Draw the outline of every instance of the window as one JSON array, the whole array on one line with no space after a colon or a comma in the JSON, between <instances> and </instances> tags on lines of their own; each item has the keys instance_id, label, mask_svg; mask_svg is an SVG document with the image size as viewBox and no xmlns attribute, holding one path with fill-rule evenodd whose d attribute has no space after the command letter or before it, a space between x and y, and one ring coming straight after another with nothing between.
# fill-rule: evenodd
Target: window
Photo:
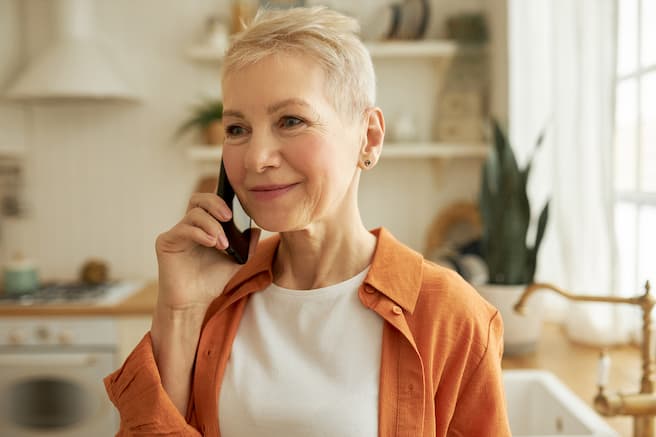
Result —
<instances>
[{"instance_id":1,"label":"window","mask_svg":"<svg viewBox=\"0 0 656 437\"><path fill-rule=\"evenodd\" d=\"M622 294L633 295L641 292L645 281L651 277L653 287L656 283L656 24L656 0L617 0L618 21L617 26L617 64L614 154L615 223L619 256L619 284Z\"/></svg>"}]
</instances>

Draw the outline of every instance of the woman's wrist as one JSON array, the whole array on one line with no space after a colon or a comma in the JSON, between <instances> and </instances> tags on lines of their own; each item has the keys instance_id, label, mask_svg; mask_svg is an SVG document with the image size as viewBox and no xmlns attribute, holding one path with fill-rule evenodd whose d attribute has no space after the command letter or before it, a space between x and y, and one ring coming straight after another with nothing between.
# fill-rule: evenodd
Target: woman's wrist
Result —
<instances>
[{"instance_id":1,"label":"woman's wrist","mask_svg":"<svg viewBox=\"0 0 656 437\"><path fill-rule=\"evenodd\" d=\"M151 326L151 334L153 345L153 349L156 360L162 348L171 348L178 349L179 346L188 350L192 344L194 351L200 333L200 329L207 309L207 305L196 305L181 309L174 309L158 302L154 311Z\"/></svg>"},{"instance_id":2,"label":"woman's wrist","mask_svg":"<svg viewBox=\"0 0 656 437\"><path fill-rule=\"evenodd\" d=\"M183 310L171 308L158 304L153 315L151 334L153 353L160 375L163 387L180 413L184 416L189 398L191 375L202 324L205 315L206 307L194 306Z\"/></svg>"}]
</instances>

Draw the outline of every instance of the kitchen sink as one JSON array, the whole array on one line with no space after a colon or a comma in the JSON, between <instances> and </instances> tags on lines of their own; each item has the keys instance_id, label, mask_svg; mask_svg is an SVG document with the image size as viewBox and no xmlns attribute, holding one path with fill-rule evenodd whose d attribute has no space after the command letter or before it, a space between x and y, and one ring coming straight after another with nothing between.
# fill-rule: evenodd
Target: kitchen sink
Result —
<instances>
[{"instance_id":1,"label":"kitchen sink","mask_svg":"<svg viewBox=\"0 0 656 437\"><path fill-rule=\"evenodd\" d=\"M553 437L557 436L574 437L619 437L618 433L613 430L594 410L578 397L561 381L553 373L543 370L505 370L503 374L511 431L514 437Z\"/></svg>"}]
</instances>

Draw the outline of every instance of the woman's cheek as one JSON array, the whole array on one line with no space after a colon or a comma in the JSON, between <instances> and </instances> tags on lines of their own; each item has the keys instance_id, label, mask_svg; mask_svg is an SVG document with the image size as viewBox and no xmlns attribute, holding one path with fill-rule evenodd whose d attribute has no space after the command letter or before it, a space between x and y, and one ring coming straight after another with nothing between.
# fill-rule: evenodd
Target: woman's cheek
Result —
<instances>
[{"instance_id":1,"label":"woman's cheek","mask_svg":"<svg viewBox=\"0 0 656 437\"><path fill-rule=\"evenodd\" d=\"M222 157L228 178L232 185L235 189L243 183L245 177L245 173L243 163L243 157L239 147L223 146Z\"/></svg>"},{"instance_id":2,"label":"woman's cheek","mask_svg":"<svg viewBox=\"0 0 656 437\"><path fill-rule=\"evenodd\" d=\"M291 164L298 169L314 169L326 163L330 158L329 150L322 140L310 135L306 135L295 139L290 145L288 156Z\"/></svg>"}]
</instances>

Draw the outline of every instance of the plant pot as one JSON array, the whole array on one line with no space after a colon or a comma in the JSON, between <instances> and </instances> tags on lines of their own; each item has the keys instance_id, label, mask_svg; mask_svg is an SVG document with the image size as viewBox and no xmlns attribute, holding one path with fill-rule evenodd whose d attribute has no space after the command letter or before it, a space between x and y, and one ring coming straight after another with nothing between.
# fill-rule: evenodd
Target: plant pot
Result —
<instances>
[{"instance_id":1,"label":"plant pot","mask_svg":"<svg viewBox=\"0 0 656 437\"><path fill-rule=\"evenodd\" d=\"M204 131L205 141L206 145L221 145L224 140L224 130L223 125L221 120L216 120L207 125Z\"/></svg>"},{"instance_id":2,"label":"plant pot","mask_svg":"<svg viewBox=\"0 0 656 437\"><path fill-rule=\"evenodd\" d=\"M513 308L519 299L526 286L522 285L507 285L486 284L476 286L477 290L485 299L499 310L504 323L504 356L519 356L534 353L541 332L542 324L542 316L537 306L529 304L526 305L524 314L517 314Z\"/></svg>"}]
</instances>

